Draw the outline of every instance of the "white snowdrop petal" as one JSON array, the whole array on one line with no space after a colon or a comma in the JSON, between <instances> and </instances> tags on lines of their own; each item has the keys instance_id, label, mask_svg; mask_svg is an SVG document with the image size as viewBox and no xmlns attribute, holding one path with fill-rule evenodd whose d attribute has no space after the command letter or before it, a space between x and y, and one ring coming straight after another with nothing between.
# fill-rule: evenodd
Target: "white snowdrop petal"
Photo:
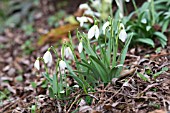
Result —
<instances>
[{"instance_id":1,"label":"white snowdrop petal","mask_svg":"<svg viewBox=\"0 0 170 113\"><path fill-rule=\"evenodd\" d=\"M50 52L49 53L49 63L52 64L52 56Z\"/></svg>"},{"instance_id":2,"label":"white snowdrop petal","mask_svg":"<svg viewBox=\"0 0 170 113\"><path fill-rule=\"evenodd\" d=\"M125 29L124 24L122 23L120 23L120 27L121 29Z\"/></svg>"},{"instance_id":3,"label":"white snowdrop petal","mask_svg":"<svg viewBox=\"0 0 170 113\"><path fill-rule=\"evenodd\" d=\"M123 64L119 64L115 67L123 67Z\"/></svg>"},{"instance_id":4,"label":"white snowdrop petal","mask_svg":"<svg viewBox=\"0 0 170 113\"><path fill-rule=\"evenodd\" d=\"M126 42L125 41L127 37L127 34L125 30L123 29L120 31L119 38L122 42Z\"/></svg>"},{"instance_id":5,"label":"white snowdrop petal","mask_svg":"<svg viewBox=\"0 0 170 113\"><path fill-rule=\"evenodd\" d=\"M83 17L78 17L76 18L80 23L81 28L82 27L84 23L90 21L88 22L93 23L93 20L92 19L88 17L82 16Z\"/></svg>"},{"instance_id":6,"label":"white snowdrop petal","mask_svg":"<svg viewBox=\"0 0 170 113\"><path fill-rule=\"evenodd\" d=\"M64 54L66 58L71 59L75 58L74 57L72 52L70 48L71 47L66 47L64 50Z\"/></svg>"},{"instance_id":7,"label":"white snowdrop petal","mask_svg":"<svg viewBox=\"0 0 170 113\"><path fill-rule=\"evenodd\" d=\"M64 55L67 59L69 55L68 56L69 52L68 54L68 49L66 48L64 48Z\"/></svg>"},{"instance_id":8,"label":"white snowdrop petal","mask_svg":"<svg viewBox=\"0 0 170 113\"><path fill-rule=\"evenodd\" d=\"M73 59L74 57L72 51L70 47L67 47L68 53L68 58Z\"/></svg>"},{"instance_id":9,"label":"white snowdrop petal","mask_svg":"<svg viewBox=\"0 0 170 113\"><path fill-rule=\"evenodd\" d=\"M89 4L83 3L85 4L80 4L79 7L79 9L89 9L91 8L87 5Z\"/></svg>"},{"instance_id":10,"label":"white snowdrop petal","mask_svg":"<svg viewBox=\"0 0 170 113\"><path fill-rule=\"evenodd\" d=\"M76 18L80 23L81 18L82 17L76 17Z\"/></svg>"},{"instance_id":11,"label":"white snowdrop petal","mask_svg":"<svg viewBox=\"0 0 170 113\"><path fill-rule=\"evenodd\" d=\"M95 13L91 10L86 10L85 12L84 10L84 15L89 15L93 16L94 14Z\"/></svg>"},{"instance_id":12,"label":"white snowdrop petal","mask_svg":"<svg viewBox=\"0 0 170 113\"><path fill-rule=\"evenodd\" d=\"M103 32L104 36L105 34L106 29L109 25L109 22L107 21L103 26L102 28Z\"/></svg>"},{"instance_id":13,"label":"white snowdrop petal","mask_svg":"<svg viewBox=\"0 0 170 113\"><path fill-rule=\"evenodd\" d=\"M146 24L147 22L146 18L143 18L141 21L141 23Z\"/></svg>"},{"instance_id":14,"label":"white snowdrop petal","mask_svg":"<svg viewBox=\"0 0 170 113\"><path fill-rule=\"evenodd\" d=\"M151 28L151 26L147 26L146 29L148 32Z\"/></svg>"},{"instance_id":15,"label":"white snowdrop petal","mask_svg":"<svg viewBox=\"0 0 170 113\"><path fill-rule=\"evenodd\" d=\"M47 62L52 63L52 56L50 52L48 51L44 54L43 58L45 63L49 63Z\"/></svg>"},{"instance_id":16,"label":"white snowdrop petal","mask_svg":"<svg viewBox=\"0 0 170 113\"><path fill-rule=\"evenodd\" d=\"M75 85L72 87L76 88L79 88L79 85Z\"/></svg>"},{"instance_id":17,"label":"white snowdrop petal","mask_svg":"<svg viewBox=\"0 0 170 113\"><path fill-rule=\"evenodd\" d=\"M78 46L78 50L80 54L81 53L83 49L83 45L81 41Z\"/></svg>"},{"instance_id":18,"label":"white snowdrop petal","mask_svg":"<svg viewBox=\"0 0 170 113\"><path fill-rule=\"evenodd\" d=\"M102 16L101 15L101 14L97 12L93 12L94 15L98 17Z\"/></svg>"},{"instance_id":19,"label":"white snowdrop petal","mask_svg":"<svg viewBox=\"0 0 170 113\"><path fill-rule=\"evenodd\" d=\"M92 39L93 36L94 38L95 32L95 26L93 26L89 29L88 34L88 39Z\"/></svg>"},{"instance_id":20,"label":"white snowdrop petal","mask_svg":"<svg viewBox=\"0 0 170 113\"><path fill-rule=\"evenodd\" d=\"M46 52L43 57L45 63L48 63L48 56L47 52Z\"/></svg>"},{"instance_id":21,"label":"white snowdrop petal","mask_svg":"<svg viewBox=\"0 0 170 113\"><path fill-rule=\"evenodd\" d=\"M125 0L126 2L130 2L130 0Z\"/></svg>"},{"instance_id":22,"label":"white snowdrop petal","mask_svg":"<svg viewBox=\"0 0 170 113\"><path fill-rule=\"evenodd\" d=\"M66 92L63 90L59 92L62 94Z\"/></svg>"},{"instance_id":23,"label":"white snowdrop petal","mask_svg":"<svg viewBox=\"0 0 170 113\"><path fill-rule=\"evenodd\" d=\"M80 22L80 27L83 27L84 23L85 22Z\"/></svg>"},{"instance_id":24,"label":"white snowdrop petal","mask_svg":"<svg viewBox=\"0 0 170 113\"><path fill-rule=\"evenodd\" d=\"M99 37L99 29L97 25L95 25L95 38L98 39Z\"/></svg>"},{"instance_id":25,"label":"white snowdrop petal","mask_svg":"<svg viewBox=\"0 0 170 113\"><path fill-rule=\"evenodd\" d=\"M60 70L65 70L66 66L67 67L65 62L64 62L62 59L59 63Z\"/></svg>"},{"instance_id":26,"label":"white snowdrop petal","mask_svg":"<svg viewBox=\"0 0 170 113\"><path fill-rule=\"evenodd\" d=\"M82 27L84 23L84 22L88 22L88 21L87 17L77 17L77 19L80 23L81 28Z\"/></svg>"},{"instance_id":27,"label":"white snowdrop petal","mask_svg":"<svg viewBox=\"0 0 170 113\"><path fill-rule=\"evenodd\" d=\"M39 60L36 60L34 64L34 67L38 70L40 70L40 64Z\"/></svg>"},{"instance_id":28,"label":"white snowdrop petal","mask_svg":"<svg viewBox=\"0 0 170 113\"><path fill-rule=\"evenodd\" d=\"M93 23L93 19L92 19L88 17L87 18L90 23Z\"/></svg>"}]
</instances>

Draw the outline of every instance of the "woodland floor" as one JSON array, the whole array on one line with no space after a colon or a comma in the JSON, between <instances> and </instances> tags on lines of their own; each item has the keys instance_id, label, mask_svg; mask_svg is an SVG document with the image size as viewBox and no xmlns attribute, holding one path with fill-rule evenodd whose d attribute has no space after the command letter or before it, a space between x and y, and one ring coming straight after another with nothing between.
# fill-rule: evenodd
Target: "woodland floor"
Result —
<instances>
[{"instance_id":1,"label":"woodland floor","mask_svg":"<svg viewBox=\"0 0 170 113\"><path fill-rule=\"evenodd\" d=\"M46 88L43 88L43 82L45 78L38 72L33 67L34 62L38 56L42 56L49 46L55 43L47 43L42 46L37 46L37 41L39 36L47 30L51 29L47 24L47 18L44 16L36 20L34 24L35 32L30 36L26 36L22 30L17 28L13 29L5 29L5 31L0 37L0 43L5 46L0 48L0 90L6 94L0 102L0 113L27 113L31 112L31 106L37 104L37 113L45 113L72 112L77 110L82 112L86 112L90 111L93 113L142 113L150 112L151 113L166 113L166 111L170 110L170 70L159 75L155 80L152 76L148 75L149 81L145 81L137 76L137 72L142 72L150 69L154 73L161 71L162 67L167 67L170 69L170 37L168 37L168 45L163 49L159 52L155 52L158 46L154 49L149 47L137 46L133 48L129 49L125 63L125 67L129 67L124 70L121 77L117 79L113 79L111 83L104 87L102 84L98 87L96 87L96 92L89 93L88 95L83 94L82 90L77 90L76 92L71 94L67 99L63 100L56 100L49 98L47 94L48 92ZM81 104L78 104L80 98L88 98L92 99L92 103L87 103L81 102ZM31 37L31 48L29 44L25 47L22 45ZM67 34L57 39L58 43L60 42L59 40L67 39ZM31 82L37 82L37 89L32 88ZM32 48L33 46L33 51L29 54L25 53L25 51ZM128 83L124 84L126 80Z\"/></svg>"}]
</instances>

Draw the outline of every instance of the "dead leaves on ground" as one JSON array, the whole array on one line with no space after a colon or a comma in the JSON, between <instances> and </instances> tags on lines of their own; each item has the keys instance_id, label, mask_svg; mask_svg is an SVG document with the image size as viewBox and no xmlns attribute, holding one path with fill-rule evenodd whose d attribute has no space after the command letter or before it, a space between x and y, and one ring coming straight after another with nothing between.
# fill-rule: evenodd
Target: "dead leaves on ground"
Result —
<instances>
[{"instance_id":1,"label":"dead leaves on ground","mask_svg":"<svg viewBox=\"0 0 170 113\"><path fill-rule=\"evenodd\" d=\"M68 32L70 32L74 30L79 27L79 24L67 24L62 26L61 26L57 28L53 29L48 33L40 37L39 42L38 40L38 45L41 46L48 42L55 42L62 38L63 37L67 36L68 34Z\"/></svg>"}]
</instances>

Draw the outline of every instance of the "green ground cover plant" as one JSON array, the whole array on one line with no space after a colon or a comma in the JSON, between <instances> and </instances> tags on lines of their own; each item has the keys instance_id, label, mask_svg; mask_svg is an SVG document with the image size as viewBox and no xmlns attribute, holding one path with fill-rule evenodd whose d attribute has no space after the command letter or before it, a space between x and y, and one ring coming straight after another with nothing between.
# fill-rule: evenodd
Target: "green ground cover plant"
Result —
<instances>
[{"instance_id":1,"label":"green ground cover plant","mask_svg":"<svg viewBox=\"0 0 170 113\"><path fill-rule=\"evenodd\" d=\"M134 0L132 0L135 8L135 11L131 13L127 16L123 18L124 22L127 27L127 32L134 32L134 37L132 41L132 45L133 44L137 42L149 45L152 47L155 47L155 40L158 40L163 48L167 45L167 38L165 34L164 33L168 26L169 22L169 15L168 10L170 9L163 9L158 13L159 10L161 10L162 6L159 4L162 3L169 5L169 3L167 0L159 1L149 0L151 1L147 1L140 7L138 9ZM154 27L159 27L156 25L158 25L162 26L162 30L160 31L159 31Z\"/></svg>"},{"instance_id":2,"label":"green ground cover plant","mask_svg":"<svg viewBox=\"0 0 170 113\"><path fill-rule=\"evenodd\" d=\"M120 75L121 70L122 70L128 47L132 38L132 35L127 36L124 25L118 20L119 21L117 21L111 18L109 18L107 22L103 25L103 29L101 31L99 28L97 19L94 19L95 23L89 30L87 34L77 31L77 37L79 41L79 44L77 48L75 44L74 45L70 34L69 35L70 42L65 43L62 45L60 58L54 47L50 47L43 57L38 57L34 65L39 71L40 67L39 61L41 61L44 63L46 72L42 74L47 78L47 79L51 85L50 85L49 89L50 91L50 95L53 97L59 97L59 98L63 97L63 95L67 96L74 87L78 87L82 88L85 93L87 93L91 91L94 91L94 87L102 83L104 84L108 84L112 79L112 78L119 77ZM52 62L52 56L50 51L53 51L55 54L57 59L56 62L56 73L51 77L48 71L48 68L47 63L51 64ZM66 80L68 76L72 77L77 83L73 88L69 87ZM122 43L125 43L123 48L122 48L120 56L117 56L119 41L122 41ZM79 51L80 58L76 57L75 51ZM103 39L105 41L102 43Z\"/></svg>"}]
</instances>

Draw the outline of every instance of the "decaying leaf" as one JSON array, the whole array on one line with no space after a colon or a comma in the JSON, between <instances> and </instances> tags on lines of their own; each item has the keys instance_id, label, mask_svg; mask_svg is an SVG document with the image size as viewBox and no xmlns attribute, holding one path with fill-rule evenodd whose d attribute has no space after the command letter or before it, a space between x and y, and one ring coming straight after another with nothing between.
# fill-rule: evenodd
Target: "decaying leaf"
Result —
<instances>
[{"instance_id":1,"label":"decaying leaf","mask_svg":"<svg viewBox=\"0 0 170 113\"><path fill-rule=\"evenodd\" d=\"M92 111L92 108L91 107L86 105L87 106L82 106L79 108L79 112L81 113L88 112Z\"/></svg>"},{"instance_id":2,"label":"decaying leaf","mask_svg":"<svg viewBox=\"0 0 170 113\"><path fill-rule=\"evenodd\" d=\"M162 110L155 110L151 112L148 113L168 113L166 111Z\"/></svg>"},{"instance_id":3,"label":"decaying leaf","mask_svg":"<svg viewBox=\"0 0 170 113\"><path fill-rule=\"evenodd\" d=\"M67 35L69 31L72 31L79 27L79 25L77 24L66 24L66 25L58 27L58 28L53 29L48 33L40 37L40 39L38 41L38 45L41 46L48 42L55 42L56 41L65 35Z\"/></svg>"}]
</instances>

